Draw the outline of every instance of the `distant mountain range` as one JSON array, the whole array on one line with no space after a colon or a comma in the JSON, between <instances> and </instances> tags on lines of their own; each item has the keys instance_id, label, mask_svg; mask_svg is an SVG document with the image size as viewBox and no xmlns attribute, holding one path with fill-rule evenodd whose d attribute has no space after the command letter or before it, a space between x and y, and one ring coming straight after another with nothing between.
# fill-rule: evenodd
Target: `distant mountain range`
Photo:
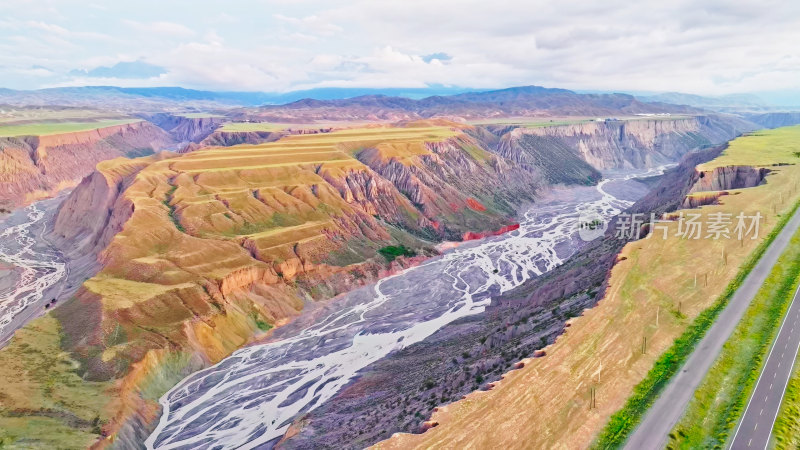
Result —
<instances>
[{"instance_id":1,"label":"distant mountain range","mask_svg":"<svg viewBox=\"0 0 800 450\"><path fill-rule=\"evenodd\" d=\"M447 96L432 96L417 100L408 98L371 95L345 99L327 100L305 99L279 106L263 106L259 108L246 110L246 116L260 120L289 121L335 120L403 120L446 116L468 118L571 116L608 116L650 113L672 113L676 114L698 112L695 108L658 103L644 103L627 94L579 94L569 90L547 88L536 86L525 86L489 91L464 93Z\"/></svg>"},{"instance_id":2,"label":"distant mountain range","mask_svg":"<svg viewBox=\"0 0 800 450\"><path fill-rule=\"evenodd\" d=\"M666 103L678 105L685 105L700 108L718 110L761 110L770 108L772 106L758 96L751 94L735 94L713 97L673 92L665 93L648 96L637 96L637 98L644 102L653 102Z\"/></svg>"},{"instance_id":3,"label":"distant mountain range","mask_svg":"<svg viewBox=\"0 0 800 450\"><path fill-rule=\"evenodd\" d=\"M129 112L209 111L236 108L246 108L240 113L278 120L357 119L395 119L429 117L440 115L472 117L559 115L614 115L648 113L685 113L705 109L720 111L766 111L770 109L768 104L754 95L744 94L710 97L678 93L633 96L619 93L582 93L561 89L527 86L495 90L475 90L442 86L380 89L364 88L322 88L284 93L204 91L177 87L128 88L108 86L54 88L25 91L0 89L0 104L19 106L60 106L83 107Z\"/></svg>"},{"instance_id":4,"label":"distant mountain range","mask_svg":"<svg viewBox=\"0 0 800 450\"><path fill-rule=\"evenodd\" d=\"M183 103L192 106L215 106L220 107L277 105L289 103L308 98L322 100L341 99L367 95L383 95L407 98L420 98L436 95L451 95L475 90L437 86L422 88L395 88L383 89L361 88L322 88L281 93L222 91L209 91L172 87L129 88L110 86L87 86L85 87L69 87L22 91L0 88L0 103L22 106L34 105L97 106L139 109L143 107L176 103ZM104 103L98 106L100 100Z\"/></svg>"}]
</instances>

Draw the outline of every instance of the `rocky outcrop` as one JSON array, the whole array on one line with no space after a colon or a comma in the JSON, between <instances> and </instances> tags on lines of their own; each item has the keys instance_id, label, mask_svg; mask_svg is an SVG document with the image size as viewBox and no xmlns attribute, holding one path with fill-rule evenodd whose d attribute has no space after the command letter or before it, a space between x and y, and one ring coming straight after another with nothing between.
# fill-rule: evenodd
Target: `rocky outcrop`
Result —
<instances>
[{"instance_id":1,"label":"rocky outcrop","mask_svg":"<svg viewBox=\"0 0 800 450\"><path fill-rule=\"evenodd\" d=\"M696 182L690 192L718 191L747 188L757 186L763 183L770 170L766 168L759 168L748 166L726 166L698 172Z\"/></svg>"},{"instance_id":2,"label":"rocky outcrop","mask_svg":"<svg viewBox=\"0 0 800 450\"><path fill-rule=\"evenodd\" d=\"M0 197L9 201L15 206L21 206L43 197L51 196L62 189L76 185L84 177L93 171L97 162L122 156L140 156L149 154L174 145L173 139L162 130L148 122L137 122L129 124L114 126L87 131L41 136L29 136L6 138L0 138Z\"/></svg>"}]
</instances>

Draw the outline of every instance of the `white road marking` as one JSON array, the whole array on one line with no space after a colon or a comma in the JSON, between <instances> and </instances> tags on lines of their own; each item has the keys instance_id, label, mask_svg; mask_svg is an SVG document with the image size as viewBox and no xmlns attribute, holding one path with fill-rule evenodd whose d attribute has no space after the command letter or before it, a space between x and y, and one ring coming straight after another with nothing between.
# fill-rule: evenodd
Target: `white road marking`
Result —
<instances>
[{"instance_id":1,"label":"white road marking","mask_svg":"<svg viewBox=\"0 0 800 450\"><path fill-rule=\"evenodd\" d=\"M761 372L759 376L755 386L754 391L757 390L759 384L770 359L773 350L776 342L774 342L768 354ZM797 288L787 311L791 310L800 291L800 284ZM773 427L777 418L778 412L782 404L783 398L783 394L782 395L778 407L773 418L772 425ZM733 438L731 442L733 443L735 442L743 420L740 420ZM800 342L798 342L798 348L795 352L795 359L792 360L792 368L790 371L790 375L793 370L797 354L800 349ZM743 419L745 418L749 409L750 404L753 398L752 396L746 407L744 412L741 417ZM787 315L779 328L777 335L779 337L788 317L788 313ZM784 394L789 381L789 380L787 377L786 383L783 389ZM770 443L768 438L764 448L766 449ZM747 445L750 446L750 442L752 442L752 437ZM767 400L767 396L765 396L765 403ZM777 366L780 367L780 361ZM799 316L800 315L800 311L798 311ZM775 376L777 372L773 375Z\"/></svg>"}]
</instances>

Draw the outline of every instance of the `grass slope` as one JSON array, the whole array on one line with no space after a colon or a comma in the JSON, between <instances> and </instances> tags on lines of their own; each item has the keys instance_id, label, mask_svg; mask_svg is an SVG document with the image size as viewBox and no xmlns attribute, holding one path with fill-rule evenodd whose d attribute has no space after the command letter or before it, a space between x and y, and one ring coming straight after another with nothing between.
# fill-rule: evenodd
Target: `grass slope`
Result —
<instances>
[{"instance_id":1,"label":"grass slope","mask_svg":"<svg viewBox=\"0 0 800 450\"><path fill-rule=\"evenodd\" d=\"M272 131L278 131L286 127L284 125L265 122L231 122L223 125L218 131L231 132L249 132Z\"/></svg>"},{"instance_id":2,"label":"grass slope","mask_svg":"<svg viewBox=\"0 0 800 450\"><path fill-rule=\"evenodd\" d=\"M85 131L138 122L142 121L138 119L121 119L119 120L102 120L91 122L68 122L38 123L19 125L8 125L4 126L0 125L0 137L27 136L40 136L67 133Z\"/></svg>"},{"instance_id":3,"label":"grass slope","mask_svg":"<svg viewBox=\"0 0 800 450\"><path fill-rule=\"evenodd\" d=\"M109 419L104 406L107 400L101 393L111 383L86 381L78 374L79 364L68 353L56 351L63 336L60 324L52 315L46 315L17 332L14 338L0 354L0 390L0 448L41 449L68 448L86 448L100 436L100 426Z\"/></svg>"}]
</instances>

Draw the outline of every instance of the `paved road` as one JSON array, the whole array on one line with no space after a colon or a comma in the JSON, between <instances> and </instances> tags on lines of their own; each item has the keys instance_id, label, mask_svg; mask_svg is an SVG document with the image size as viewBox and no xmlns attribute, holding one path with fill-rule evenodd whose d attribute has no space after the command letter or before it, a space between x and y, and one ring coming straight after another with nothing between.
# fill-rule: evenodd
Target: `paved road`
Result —
<instances>
[{"instance_id":1,"label":"paved road","mask_svg":"<svg viewBox=\"0 0 800 450\"><path fill-rule=\"evenodd\" d=\"M800 225L800 210L798 210L773 242L733 296L726 307L719 316L682 367L648 411L643 420L627 441L624 449L635 450L663 449L668 441L668 434L680 419L698 386L710 368L723 346L742 317L747 308L789 242L791 238ZM796 333L800 333L800 328L797 328Z\"/></svg>"},{"instance_id":2,"label":"paved road","mask_svg":"<svg viewBox=\"0 0 800 450\"><path fill-rule=\"evenodd\" d=\"M734 436L731 446L732 450L747 449L765 449L768 445L773 425L779 411L786 387L789 381L800 344L800 301L797 300L800 290L798 289L786 314L748 404Z\"/></svg>"}]
</instances>

